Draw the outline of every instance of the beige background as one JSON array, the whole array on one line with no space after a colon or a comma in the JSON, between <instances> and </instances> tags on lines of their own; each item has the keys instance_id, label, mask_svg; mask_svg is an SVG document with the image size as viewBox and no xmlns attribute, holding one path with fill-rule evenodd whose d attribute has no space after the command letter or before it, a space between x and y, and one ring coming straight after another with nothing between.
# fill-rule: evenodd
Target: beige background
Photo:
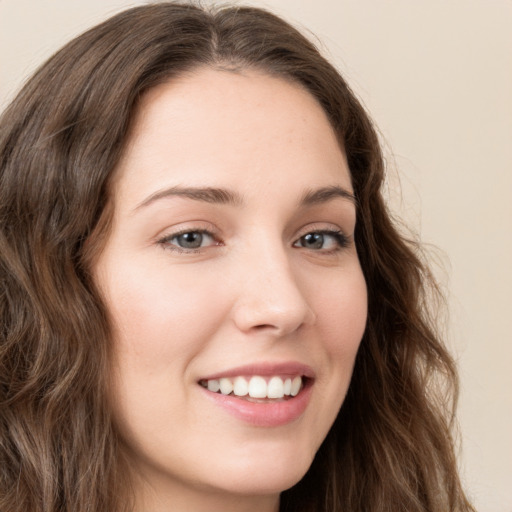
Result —
<instances>
[{"instance_id":1,"label":"beige background","mask_svg":"<svg viewBox=\"0 0 512 512\"><path fill-rule=\"evenodd\" d=\"M512 512L512 198L512 0L276 0L251 3L268 7L316 34L323 43L325 52L334 60L372 113L385 138L390 170L390 197L398 211L425 241L437 246L436 259L446 269L438 273L449 292L451 312L450 343L459 360L462 379L462 394L459 412L462 443L461 466L467 488L480 512ZM124 7L141 3L119 0L0 0L0 109L4 107L23 81L43 60L74 35ZM401 177L402 195L398 191L397 168Z\"/></svg>"}]
</instances>

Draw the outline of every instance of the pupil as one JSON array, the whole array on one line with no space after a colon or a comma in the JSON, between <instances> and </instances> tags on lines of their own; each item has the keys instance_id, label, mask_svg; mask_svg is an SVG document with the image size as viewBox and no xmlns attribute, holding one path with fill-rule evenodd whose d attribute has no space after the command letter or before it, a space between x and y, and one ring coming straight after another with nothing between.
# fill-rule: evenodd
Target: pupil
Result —
<instances>
[{"instance_id":1,"label":"pupil","mask_svg":"<svg viewBox=\"0 0 512 512\"><path fill-rule=\"evenodd\" d=\"M186 248L192 249L201 247L203 236L201 233L195 232L189 232L191 233L186 233L179 236L178 240L181 247Z\"/></svg>"},{"instance_id":2,"label":"pupil","mask_svg":"<svg viewBox=\"0 0 512 512\"><path fill-rule=\"evenodd\" d=\"M311 233L304 236L303 241L304 246L311 248L319 249L323 247L324 239L324 238L323 234L319 233Z\"/></svg>"}]
</instances>

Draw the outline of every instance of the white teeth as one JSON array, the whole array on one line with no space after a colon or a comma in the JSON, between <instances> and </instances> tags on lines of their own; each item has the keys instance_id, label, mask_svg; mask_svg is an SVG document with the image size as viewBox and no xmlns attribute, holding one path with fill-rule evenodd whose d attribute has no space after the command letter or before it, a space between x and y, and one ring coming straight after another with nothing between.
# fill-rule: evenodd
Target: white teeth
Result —
<instances>
[{"instance_id":1,"label":"white teeth","mask_svg":"<svg viewBox=\"0 0 512 512\"><path fill-rule=\"evenodd\" d=\"M257 376L253 376L250 380L249 385L249 395L253 398L267 398L267 385L265 380L261 377Z\"/></svg>"},{"instance_id":2,"label":"white teeth","mask_svg":"<svg viewBox=\"0 0 512 512\"><path fill-rule=\"evenodd\" d=\"M287 396L295 397L299 393L302 388L302 377L298 376L284 379L278 376L273 376L268 380L260 376L252 376L249 381L241 375L233 379L229 378L212 379L207 381L202 381L203 386L212 392L219 392L225 395L233 394L240 397L249 396L253 398L264 399L264 398L275 399L281 399Z\"/></svg>"},{"instance_id":3,"label":"white teeth","mask_svg":"<svg viewBox=\"0 0 512 512\"><path fill-rule=\"evenodd\" d=\"M292 382L291 389L291 396L295 396L299 393L302 383L301 377L295 377Z\"/></svg>"},{"instance_id":4,"label":"white teeth","mask_svg":"<svg viewBox=\"0 0 512 512\"><path fill-rule=\"evenodd\" d=\"M227 378L221 378L220 381L220 389L221 393L225 395L229 395L233 390L233 384L231 380Z\"/></svg>"},{"instance_id":5,"label":"white teeth","mask_svg":"<svg viewBox=\"0 0 512 512\"><path fill-rule=\"evenodd\" d=\"M268 398L284 398L284 384L282 379L278 377L272 377L268 383L267 392Z\"/></svg>"},{"instance_id":6,"label":"white teeth","mask_svg":"<svg viewBox=\"0 0 512 512\"><path fill-rule=\"evenodd\" d=\"M234 381L233 391L236 396L245 396L250 393L249 392L249 386L246 380L242 377L237 377Z\"/></svg>"},{"instance_id":7,"label":"white teeth","mask_svg":"<svg viewBox=\"0 0 512 512\"><path fill-rule=\"evenodd\" d=\"M287 378L284 382L284 395L289 396L291 393L292 380L289 378Z\"/></svg>"},{"instance_id":8,"label":"white teeth","mask_svg":"<svg viewBox=\"0 0 512 512\"><path fill-rule=\"evenodd\" d=\"M213 379L208 381L207 386L208 390L214 392L218 392L220 389L220 384L218 380Z\"/></svg>"}]
</instances>

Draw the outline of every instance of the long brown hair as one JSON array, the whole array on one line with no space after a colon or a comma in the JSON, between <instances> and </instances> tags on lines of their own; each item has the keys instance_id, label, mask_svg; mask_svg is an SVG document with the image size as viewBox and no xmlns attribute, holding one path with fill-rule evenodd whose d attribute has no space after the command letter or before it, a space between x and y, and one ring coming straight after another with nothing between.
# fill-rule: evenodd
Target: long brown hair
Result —
<instances>
[{"instance_id":1,"label":"long brown hair","mask_svg":"<svg viewBox=\"0 0 512 512\"><path fill-rule=\"evenodd\" d=\"M106 312L88 271L107 234L112 213L108 188L124 146L138 99L150 88L195 67L256 68L304 86L320 102L346 151L358 207L356 242L369 293L368 324L357 358L350 389L336 421L304 479L281 495L282 512L471 511L457 476L451 431L457 386L455 365L438 337L429 314L427 289L436 289L416 246L398 234L380 194L384 178L383 159L373 124L341 76L298 31L274 15L256 8L240 7L203 8L189 4L163 3L128 9L75 39L42 66L0 118L0 511L5 512L108 512L124 510L127 483L121 477L122 452L106 399L110 336Z\"/></svg>"}]
</instances>

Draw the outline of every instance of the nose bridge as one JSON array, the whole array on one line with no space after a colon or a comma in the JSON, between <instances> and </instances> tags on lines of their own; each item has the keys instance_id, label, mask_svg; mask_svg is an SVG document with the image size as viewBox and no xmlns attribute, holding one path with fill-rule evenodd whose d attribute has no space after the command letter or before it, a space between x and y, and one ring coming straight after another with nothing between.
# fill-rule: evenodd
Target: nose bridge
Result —
<instances>
[{"instance_id":1,"label":"nose bridge","mask_svg":"<svg viewBox=\"0 0 512 512\"><path fill-rule=\"evenodd\" d=\"M235 310L235 321L241 330L246 331L253 329L260 330L264 328L277 334L282 335L292 332L297 329L303 324L313 322L314 316L306 296L300 285L298 277L292 267L290 259L291 255L278 237L271 240L267 232L266 243L257 243L247 248L242 258L239 294Z\"/></svg>"}]
</instances>

